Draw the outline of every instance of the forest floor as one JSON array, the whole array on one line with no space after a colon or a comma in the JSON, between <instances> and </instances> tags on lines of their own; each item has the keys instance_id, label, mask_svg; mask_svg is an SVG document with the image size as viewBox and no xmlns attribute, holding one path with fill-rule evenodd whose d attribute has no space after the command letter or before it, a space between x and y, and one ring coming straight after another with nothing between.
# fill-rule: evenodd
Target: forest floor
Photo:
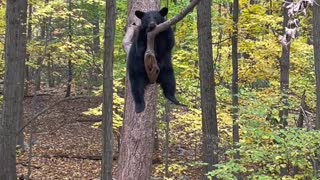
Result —
<instances>
[{"instance_id":1,"label":"forest floor","mask_svg":"<svg viewBox=\"0 0 320 180\"><path fill-rule=\"evenodd\" d=\"M84 115L83 113L90 108L94 108L100 105L102 101L101 97L80 98L63 101L53 107L52 104L64 98L61 92L52 92L48 94L40 95L35 99L31 97L25 98L24 105L24 118L26 123L40 111L47 107L51 107L26 128L25 135L25 144L27 147L24 152L18 152L17 157L17 166L18 176L23 180L28 174L30 151L30 132L34 132L31 142L32 146L31 175L31 179L100 179L101 152L102 142L102 129L91 126L95 123L101 121L101 117ZM190 167L190 169L185 169L183 174L173 179L189 180L199 179L200 169ZM173 147L170 150L171 163L180 162L187 162L189 158L177 153L178 150ZM163 154L161 148L156 156L158 158L153 162L155 167L164 167L164 158L159 154ZM159 171L155 168L153 169L153 177L160 177L154 179L162 179L163 168ZM114 147L117 147L116 138L115 143ZM116 157L113 165L116 165Z\"/></svg>"}]
</instances>

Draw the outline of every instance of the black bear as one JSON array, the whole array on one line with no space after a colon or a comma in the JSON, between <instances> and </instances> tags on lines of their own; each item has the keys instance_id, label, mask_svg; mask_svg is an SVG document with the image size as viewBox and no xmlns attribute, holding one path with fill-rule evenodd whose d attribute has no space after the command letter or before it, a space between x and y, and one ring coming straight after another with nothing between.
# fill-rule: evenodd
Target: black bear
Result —
<instances>
[{"instance_id":1,"label":"black bear","mask_svg":"<svg viewBox=\"0 0 320 180\"><path fill-rule=\"evenodd\" d=\"M145 69L144 62L144 56L147 46L147 33L153 30L158 24L163 23L168 12L168 8L163 8L159 11L150 11L148 12L136 11L135 14L141 21L137 35L134 40L129 52L128 63L128 67L129 77L131 85L131 90L135 104L135 112L138 113L143 112L145 108L144 93L146 85L150 83ZM156 58L160 71L157 81L161 86L165 97L175 104L181 105L175 97L176 85L173 68L171 60L171 52L174 45L174 35L171 27L156 36L154 44L155 50L155 54Z\"/></svg>"}]
</instances>

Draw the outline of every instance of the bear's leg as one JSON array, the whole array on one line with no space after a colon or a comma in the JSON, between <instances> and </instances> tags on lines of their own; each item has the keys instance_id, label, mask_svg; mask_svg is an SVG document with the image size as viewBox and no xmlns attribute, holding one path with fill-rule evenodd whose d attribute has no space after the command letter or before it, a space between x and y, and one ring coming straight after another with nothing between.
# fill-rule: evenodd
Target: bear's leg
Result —
<instances>
[{"instance_id":1,"label":"bear's leg","mask_svg":"<svg viewBox=\"0 0 320 180\"><path fill-rule=\"evenodd\" d=\"M144 79L140 78L133 78L130 80L131 86L131 90L132 94L135 104L135 111L136 113L140 113L140 112L144 111L145 107L144 94L144 89L146 84L145 83Z\"/></svg>"},{"instance_id":2,"label":"bear's leg","mask_svg":"<svg viewBox=\"0 0 320 180\"><path fill-rule=\"evenodd\" d=\"M158 78L158 82L159 82L163 90L164 96L173 103L177 105L183 105L176 99L175 94L176 88L176 84L175 80L174 73L172 66L168 66L161 68L160 73Z\"/></svg>"}]
</instances>

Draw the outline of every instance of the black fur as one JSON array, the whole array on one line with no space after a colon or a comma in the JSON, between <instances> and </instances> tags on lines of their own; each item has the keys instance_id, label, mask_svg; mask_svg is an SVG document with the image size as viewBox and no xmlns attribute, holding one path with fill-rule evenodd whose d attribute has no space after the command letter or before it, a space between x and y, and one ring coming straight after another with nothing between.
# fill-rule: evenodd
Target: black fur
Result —
<instances>
[{"instance_id":1,"label":"black fur","mask_svg":"<svg viewBox=\"0 0 320 180\"><path fill-rule=\"evenodd\" d=\"M129 77L131 84L131 90L135 104L135 112L138 113L143 112L145 108L144 94L145 86L149 84L149 80L146 73L144 65L144 56L147 46L147 33L155 28L159 24L165 21L165 17L168 12L168 8L163 8L159 11L152 11L146 12L136 11L135 14L141 20L141 24L139 28L139 32L130 49L128 61L128 65ZM157 81L161 86L163 90L164 96L169 100L175 104L181 105L175 97L176 85L172 63L171 58L171 52L174 45L174 36L173 32L171 28L170 28L158 34L155 39L155 53L158 64L160 71Z\"/></svg>"}]
</instances>

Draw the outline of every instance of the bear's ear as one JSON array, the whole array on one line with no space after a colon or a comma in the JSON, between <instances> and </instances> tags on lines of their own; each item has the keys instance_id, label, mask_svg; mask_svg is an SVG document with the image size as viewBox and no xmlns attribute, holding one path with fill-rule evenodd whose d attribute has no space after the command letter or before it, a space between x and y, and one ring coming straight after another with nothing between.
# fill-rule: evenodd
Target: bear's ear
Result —
<instances>
[{"instance_id":1,"label":"bear's ear","mask_svg":"<svg viewBox=\"0 0 320 180\"><path fill-rule=\"evenodd\" d=\"M169 8L166 7L162 8L159 12L161 16L165 17L168 13L168 9Z\"/></svg>"},{"instance_id":2,"label":"bear's ear","mask_svg":"<svg viewBox=\"0 0 320 180\"><path fill-rule=\"evenodd\" d=\"M136 12L135 10L135 15L140 19L142 19L145 14L144 12L137 10Z\"/></svg>"}]
</instances>

